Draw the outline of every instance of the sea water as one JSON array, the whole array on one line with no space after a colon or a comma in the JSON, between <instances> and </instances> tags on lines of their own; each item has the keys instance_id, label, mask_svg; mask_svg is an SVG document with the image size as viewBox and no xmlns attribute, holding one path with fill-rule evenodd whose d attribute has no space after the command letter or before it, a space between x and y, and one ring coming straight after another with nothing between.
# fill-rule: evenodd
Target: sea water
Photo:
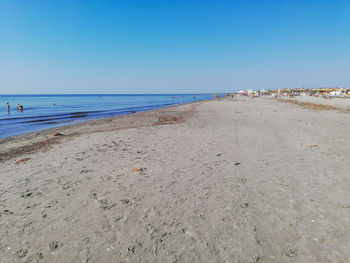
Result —
<instances>
[{"instance_id":1,"label":"sea water","mask_svg":"<svg viewBox=\"0 0 350 263\"><path fill-rule=\"evenodd\" d=\"M213 95L207 94L193 94L129 95L90 94L88 95L0 95L0 138L8 137L34 131L95 119L138 112L153 109L182 104L194 101L211 99ZM17 111L17 103L23 106L23 111ZM7 101L10 105L10 111L7 111L6 105Z\"/></svg>"}]
</instances>

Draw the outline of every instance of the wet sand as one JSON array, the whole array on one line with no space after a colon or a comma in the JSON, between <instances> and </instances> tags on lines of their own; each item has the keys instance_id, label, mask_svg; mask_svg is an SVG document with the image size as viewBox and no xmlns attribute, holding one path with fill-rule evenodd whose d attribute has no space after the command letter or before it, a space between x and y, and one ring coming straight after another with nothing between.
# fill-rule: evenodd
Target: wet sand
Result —
<instances>
[{"instance_id":1,"label":"wet sand","mask_svg":"<svg viewBox=\"0 0 350 263\"><path fill-rule=\"evenodd\" d=\"M272 99L240 99L209 101L102 120L25 135L0 141L0 262L348 262L350 255L350 180L349 173L350 133L350 113L338 110L317 110Z\"/></svg>"}]
</instances>

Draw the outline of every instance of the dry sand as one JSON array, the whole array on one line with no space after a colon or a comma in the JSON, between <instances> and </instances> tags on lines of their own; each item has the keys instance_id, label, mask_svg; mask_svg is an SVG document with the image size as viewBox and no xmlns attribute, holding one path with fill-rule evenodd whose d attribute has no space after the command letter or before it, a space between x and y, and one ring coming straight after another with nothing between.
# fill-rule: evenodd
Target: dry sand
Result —
<instances>
[{"instance_id":1,"label":"dry sand","mask_svg":"<svg viewBox=\"0 0 350 263\"><path fill-rule=\"evenodd\" d=\"M113 118L21 136L0 141L0 262L350 262L350 162L348 157L350 152L350 113L336 110L320 111L274 100L258 98L203 102L121 117ZM58 132L65 136L51 136Z\"/></svg>"},{"instance_id":2,"label":"dry sand","mask_svg":"<svg viewBox=\"0 0 350 263\"><path fill-rule=\"evenodd\" d=\"M320 98L309 96L300 96L293 99L299 102L314 103L314 104L325 105L350 110L350 98Z\"/></svg>"}]
</instances>

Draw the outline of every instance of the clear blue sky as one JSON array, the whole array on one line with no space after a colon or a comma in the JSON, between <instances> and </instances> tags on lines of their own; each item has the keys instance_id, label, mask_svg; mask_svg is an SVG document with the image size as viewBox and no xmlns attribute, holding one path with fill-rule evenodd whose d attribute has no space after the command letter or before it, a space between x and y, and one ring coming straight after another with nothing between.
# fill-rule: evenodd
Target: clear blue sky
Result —
<instances>
[{"instance_id":1,"label":"clear blue sky","mask_svg":"<svg viewBox=\"0 0 350 263\"><path fill-rule=\"evenodd\" d=\"M225 92L243 89L312 87L319 86L341 86L350 87L350 0L293 0L277 1L253 0L201 1L197 0L171 1L80 1L0 0L0 94L35 93L176 93Z\"/></svg>"}]
</instances>

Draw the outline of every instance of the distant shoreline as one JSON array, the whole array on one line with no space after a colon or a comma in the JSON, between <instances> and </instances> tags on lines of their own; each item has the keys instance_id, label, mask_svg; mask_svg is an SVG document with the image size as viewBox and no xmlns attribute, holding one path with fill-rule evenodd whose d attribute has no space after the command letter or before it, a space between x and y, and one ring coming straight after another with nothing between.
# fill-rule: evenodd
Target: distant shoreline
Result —
<instances>
[{"instance_id":1,"label":"distant shoreline","mask_svg":"<svg viewBox=\"0 0 350 263\"><path fill-rule=\"evenodd\" d=\"M0 94L0 96L149 96L156 96L154 95L161 96L171 96L176 95L174 96L189 95L206 95L223 94L227 94L227 92L217 92L215 93L168 93L170 94L164 93L139 93L131 94L125 93L117 94L119 93L97 94L93 93L89 94L89 93L86 94L82 93L82 94L76 93L68 94L70 93L60 94L47 94L43 93L33 94Z\"/></svg>"}]
</instances>

